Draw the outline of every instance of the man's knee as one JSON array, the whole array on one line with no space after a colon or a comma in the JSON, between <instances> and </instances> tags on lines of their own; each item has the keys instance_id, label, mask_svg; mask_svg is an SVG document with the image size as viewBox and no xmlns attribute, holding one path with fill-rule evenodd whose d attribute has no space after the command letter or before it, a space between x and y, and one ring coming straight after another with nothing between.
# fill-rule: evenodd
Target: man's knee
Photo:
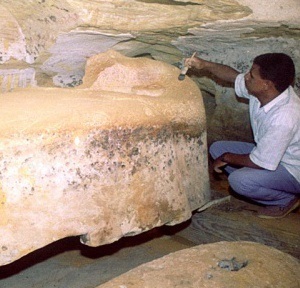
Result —
<instances>
[{"instance_id":1,"label":"man's knee","mask_svg":"<svg viewBox=\"0 0 300 288\"><path fill-rule=\"evenodd\" d=\"M213 143L212 143L209 149L209 152L213 159L215 159L219 157L219 156L223 154L223 148L222 150L223 144L221 143L225 141L217 141Z\"/></svg>"},{"instance_id":2,"label":"man's knee","mask_svg":"<svg viewBox=\"0 0 300 288\"><path fill-rule=\"evenodd\" d=\"M233 171L228 177L228 181L232 189L237 193L241 195L248 196L257 188L254 182L244 170L243 172L244 168Z\"/></svg>"}]
</instances>

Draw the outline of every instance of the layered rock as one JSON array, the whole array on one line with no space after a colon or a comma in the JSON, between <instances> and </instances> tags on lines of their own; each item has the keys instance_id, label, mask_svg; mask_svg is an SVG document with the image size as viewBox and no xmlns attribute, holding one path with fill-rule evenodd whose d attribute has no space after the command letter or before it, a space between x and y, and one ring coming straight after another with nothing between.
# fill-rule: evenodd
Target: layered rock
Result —
<instances>
[{"instance_id":1,"label":"layered rock","mask_svg":"<svg viewBox=\"0 0 300 288\"><path fill-rule=\"evenodd\" d=\"M80 235L83 243L94 247L115 241L124 236L134 235L161 225L174 225L190 218L192 211L209 201L210 194L207 167L206 131L204 108L200 92L196 84L188 78L183 81L178 81L179 69L165 63L143 58L129 58L112 51L89 59L83 85L76 89L48 88L30 88L17 90L1 95L0 152L0 235L0 265L7 264L32 251L64 237Z\"/></svg>"},{"instance_id":2,"label":"layered rock","mask_svg":"<svg viewBox=\"0 0 300 288\"><path fill-rule=\"evenodd\" d=\"M0 21L0 69L19 69L34 68L38 86L49 86L72 87L80 85L82 81L86 59L93 55L113 49L131 57L143 56L173 64L178 62L195 52L201 57L233 66L241 71L246 71L256 55L265 52L284 52L292 56L299 72L299 51L300 44L299 36L300 22L299 17L300 5L298 0L255 1L247 0L208 0L176 1L134 0L130 1L118 0L109 1L71 0L66 1L50 0L44 1L0 0L0 8L2 17ZM209 142L219 139L251 140L250 126L247 115L247 106L237 102L232 89L224 89L201 76L200 82L197 77L194 78L203 91L208 117ZM300 85L298 72L296 86L298 92Z\"/></svg>"}]
</instances>

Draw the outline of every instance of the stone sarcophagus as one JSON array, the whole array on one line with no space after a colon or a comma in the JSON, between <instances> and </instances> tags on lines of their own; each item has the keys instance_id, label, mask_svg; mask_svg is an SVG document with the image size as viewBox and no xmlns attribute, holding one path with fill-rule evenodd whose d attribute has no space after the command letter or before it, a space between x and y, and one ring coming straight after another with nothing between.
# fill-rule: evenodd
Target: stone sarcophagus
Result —
<instances>
[{"instance_id":1,"label":"stone sarcophagus","mask_svg":"<svg viewBox=\"0 0 300 288\"><path fill-rule=\"evenodd\" d=\"M209 201L205 115L201 94L194 82L188 78L183 81L178 81L179 69L168 64L144 58L129 58L112 51L89 58L82 85L75 89L47 88L28 88L1 95L0 156L0 265L4 265L52 242L70 236L80 236L81 242L90 246L96 246L113 242L124 236L134 235L161 225L174 225L190 218L192 211Z\"/></svg>"}]
</instances>

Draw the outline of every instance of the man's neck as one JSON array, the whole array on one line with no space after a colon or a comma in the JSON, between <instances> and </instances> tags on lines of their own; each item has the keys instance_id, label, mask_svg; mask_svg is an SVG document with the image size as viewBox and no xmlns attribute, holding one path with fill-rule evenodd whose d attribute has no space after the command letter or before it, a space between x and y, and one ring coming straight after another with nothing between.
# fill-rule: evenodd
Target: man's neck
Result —
<instances>
[{"instance_id":1,"label":"man's neck","mask_svg":"<svg viewBox=\"0 0 300 288\"><path fill-rule=\"evenodd\" d=\"M261 108L262 107L266 105L272 101L281 94L281 93L276 90L271 90L273 91L269 91L262 96L261 97L257 97L261 104Z\"/></svg>"}]
</instances>

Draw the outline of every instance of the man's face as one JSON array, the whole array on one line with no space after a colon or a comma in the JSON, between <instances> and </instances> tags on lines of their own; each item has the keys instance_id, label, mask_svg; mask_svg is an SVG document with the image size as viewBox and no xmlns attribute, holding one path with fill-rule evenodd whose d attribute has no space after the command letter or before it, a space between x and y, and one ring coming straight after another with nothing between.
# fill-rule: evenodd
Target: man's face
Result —
<instances>
[{"instance_id":1,"label":"man's face","mask_svg":"<svg viewBox=\"0 0 300 288\"><path fill-rule=\"evenodd\" d=\"M267 80L262 79L259 72L259 66L255 64L254 63L250 70L245 76L245 84L247 89L249 93L250 94L256 97L260 100L260 99L264 94L266 91L268 87L267 84Z\"/></svg>"}]
</instances>

